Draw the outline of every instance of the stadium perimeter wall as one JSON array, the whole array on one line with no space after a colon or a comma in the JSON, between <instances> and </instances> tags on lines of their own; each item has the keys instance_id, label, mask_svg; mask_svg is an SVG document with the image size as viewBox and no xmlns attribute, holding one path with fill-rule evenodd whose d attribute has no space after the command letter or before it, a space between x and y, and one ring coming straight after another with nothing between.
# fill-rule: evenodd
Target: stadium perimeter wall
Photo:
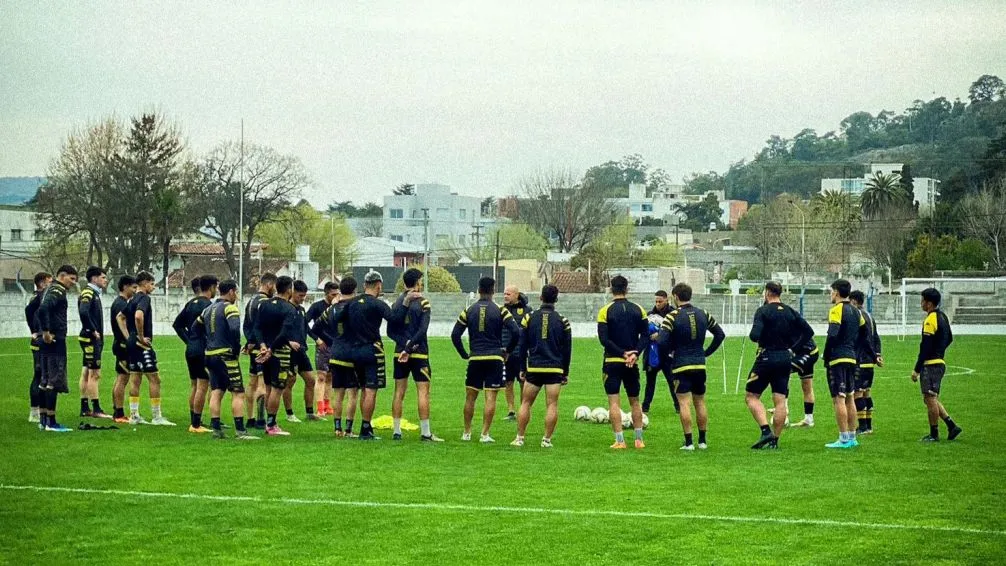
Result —
<instances>
[{"instance_id":1,"label":"stadium perimeter wall","mask_svg":"<svg viewBox=\"0 0 1006 566\"><path fill-rule=\"evenodd\" d=\"M755 311L761 303L761 297L753 295L695 295L693 304L705 309L723 324L729 335L746 334ZM563 294L556 308L572 322L575 336L596 336L596 313L611 297L604 294ZM433 315L430 330L430 336L448 336L459 313L475 300L471 295L463 293L452 294L436 293L427 295L431 302ZM24 320L24 308L31 296L18 293L0 293L0 338L28 337L29 333ZM901 299L898 294L888 295L875 295L872 300L872 311L882 334L898 334L901 320ZM153 295L152 300L155 322L155 335L174 335L171 324L175 316L189 297L185 295ZM823 333L827 324L827 314L830 304L828 297L820 295L806 295L803 304L803 313L818 333ZM1006 334L1006 324L955 324L954 331L960 334ZM914 335L921 326L923 317L916 298L910 296L907 301L908 311L908 335ZM69 318L70 334L75 334L79 328L79 320L75 311L76 297L71 293ZM948 295L944 299L945 308L953 323L955 307L965 295ZM636 295L630 294L629 298L647 309L652 308L653 295ZM800 296L785 295L782 300L797 309L800 305ZM1006 307L1006 297L983 295L983 299ZM112 296L104 295L106 333L111 327L107 315ZM538 301L536 297L529 302L536 307ZM395 297L389 294L384 297L391 302ZM502 294L496 294L496 299L502 302Z\"/></svg>"}]
</instances>

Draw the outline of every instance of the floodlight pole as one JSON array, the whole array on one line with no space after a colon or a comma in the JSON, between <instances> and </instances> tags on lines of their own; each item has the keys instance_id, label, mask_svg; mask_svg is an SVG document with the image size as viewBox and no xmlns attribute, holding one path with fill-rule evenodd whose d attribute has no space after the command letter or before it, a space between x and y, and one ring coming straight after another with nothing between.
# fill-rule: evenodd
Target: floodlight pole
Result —
<instances>
[{"instance_id":1,"label":"floodlight pole","mask_svg":"<svg viewBox=\"0 0 1006 566\"><path fill-rule=\"evenodd\" d=\"M244 123L242 118L241 123L241 130L239 160L239 231L238 237L239 249L239 262L238 285L239 296L243 298L244 271L243 258L244 254L243 225L244 218L243 214L244 172Z\"/></svg>"}]
</instances>

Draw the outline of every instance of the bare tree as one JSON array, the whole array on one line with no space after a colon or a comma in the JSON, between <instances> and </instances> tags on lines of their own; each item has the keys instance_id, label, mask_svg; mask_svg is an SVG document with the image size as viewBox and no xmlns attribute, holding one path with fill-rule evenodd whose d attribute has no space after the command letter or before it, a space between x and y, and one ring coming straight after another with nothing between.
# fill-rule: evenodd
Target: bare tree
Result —
<instances>
[{"instance_id":1,"label":"bare tree","mask_svg":"<svg viewBox=\"0 0 1006 566\"><path fill-rule=\"evenodd\" d=\"M579 251L613 221L616 208L611 200L607 199L603 188L589 183L583 184L568 170L537 171L521 179L518 184L518 191L526 197L519 204L519 219L541 232L558 239L560 251L566 252Z\"/></svg>"},{"instance_id":2,"label":"bare tree","mask_svg":"<svg viewBox=\"0 0 1006 566\"><path fill-rule=\"evenodd\" d=\"M360 218L357 230L360 237L381 237L383 230L383 217L379 216L374 216L370 217Z\"/></svg>"},{"instance_id":3,"label":"bare tree","mask_svg":"<svg viewBox=\"0 0 1006 566\"><path fill-rule=\"evenodd\" d=\"M300 199L303 192L310 184L308 173L297 157L280 154L272 148L246 143L244 150L243 176L244 184L244 246L239 250L239 234L242 224L239 213L242 171L241 146L234 142L225 142L210 152L202 162L201 198L203 202L206 227L221 242L228 266L234 274L238 271L238 253L242 254L245 265L250 261L251 244L260 225L279 218L280 214ZM245 278L247 284L248 274L246 269Z\"/></svg>"},{"instance_id":4,"label":"bare tree","mask_svg":"<svg viewBox=\"0 0 1006 566\"><path fill-rule=\"evenodd\" d=\"M1006 220L1006 177L1001 177L996 180L986 182L978 193L968 195L961 203L962 214L965 230L970 234L986 243L993 250L997 269L1006 269Z\"/></svg>"}]
</instances>

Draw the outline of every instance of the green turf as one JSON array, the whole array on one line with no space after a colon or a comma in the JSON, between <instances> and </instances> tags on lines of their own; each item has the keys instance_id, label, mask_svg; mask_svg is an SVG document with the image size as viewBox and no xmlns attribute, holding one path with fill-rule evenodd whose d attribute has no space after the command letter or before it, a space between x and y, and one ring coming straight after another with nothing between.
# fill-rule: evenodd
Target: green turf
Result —
<instances>
[{"instance_id":1,"label":"green turf","mask_svg":"<svg viewBox=\"0 0 1006 566\"><path fill-rule=\"evenodd\" d=\"M104 432L42 433L26 422L30 359L23 340L0 341L0 448L0 484L190 494L260 497L259 502L145 497L133 494L45 492L0 489L0 560L10 563L374 563L588 564L611 563L986 563L1006 561L1005 479L1006 419L1001 372L1006 337L958 337L948 355L951 375L944 382L944 402L966 431L958 441L924 446L917 441L928 430L917 386L908 380L917 343L885 339L886 368L877 370L875 432L856 451L825 451L836 430L824 380L816 379L818 427L786 431L779 452L752 452L748 447L759 435L740 396L733 393L741 341L727 340L729 395L722 394L722 355L710 359L710 451L681 454L680 427L662 382L652 410L645 451L610 452L611 433L607 426L572 421L574 407L604 405L595 340L576 341L571 380L560 401L560 421L551 452L538 448L544 405L536 406L525 449L510 448L515 425L498 419L494 428L495 446L462 443L463 366L446 339L432 340L434 431L448 440L442 445L419 444L416 431L399 443L334 440L329 422L285 426L294 435L251 443L213 440L185 432L187 383L180 342L164 338L157 341L164 382L165 414L180 424L177 428L143 427ZM738 522L725 517L839 521L904 526L928 525L986 532L939 531L871 526ZM338 506L330 503L282 502L281 498L475 506L466 509ZM655 513L660 517L618 517L584 514L550 514L484 509L489 506ZM76 425L77 395L61 397L60 421ZM414 387L410 385L405 417L416 422ZM102 383L102 404L110 411L111 374ZM390 414L390 389L378 398L378 414ZM796 414L803 411L798 394L790 405ZM717 516L725 518L666 517L677 514ZM77 366L77 348L71 344L71 366ZM150 416L145 393L142 413Z\"/></svg>"}]
</instances>

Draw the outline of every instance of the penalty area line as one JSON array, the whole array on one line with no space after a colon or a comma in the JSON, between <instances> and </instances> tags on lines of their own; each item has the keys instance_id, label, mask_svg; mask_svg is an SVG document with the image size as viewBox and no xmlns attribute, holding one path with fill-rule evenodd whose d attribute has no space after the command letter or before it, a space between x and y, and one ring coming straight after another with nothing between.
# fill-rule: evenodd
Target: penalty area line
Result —
<instances>
[{"instance_id":1,"label":"penalty area line","mask_svg":"<svg viewBox=\"0 0 1006 566\"><path fill-rule=\"evenodd\" d=\"M124 490L0 484L0 490L45 493L60 493L130 497L135 499L150 498L294 505L324 505L338 507L374 508L459 512L600 517L631 518L682 521L703 521L733 523L798 525L820 527L846 527L894 530L944 532L984 535L1006 536L1006 531L1001 530L948 526L894 523L885 523L814 519L715 515L682 513L676 514L649 512L563 509L559 508L496 506L439 503L414 503L341 500L318 498L272 498L252 496L236 496L188 493L154 492Z\"/></svg>"}]
</instances>

